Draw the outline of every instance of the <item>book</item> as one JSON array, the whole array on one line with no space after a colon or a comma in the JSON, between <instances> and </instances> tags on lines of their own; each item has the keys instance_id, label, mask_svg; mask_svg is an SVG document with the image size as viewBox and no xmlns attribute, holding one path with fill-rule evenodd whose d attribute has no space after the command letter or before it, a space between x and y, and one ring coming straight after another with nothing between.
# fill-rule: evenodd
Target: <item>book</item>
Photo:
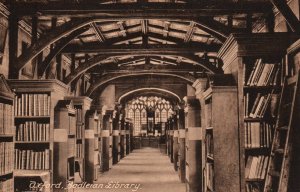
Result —
<instances>
[{"instance_id":1,"label":"book","mask_svg":"<svg viewBox=\"0 0 300 192\"><path fill-rule=\"evenodd\" d=\"M257 148L269 148L271 145L272 131L273 133L274 126L273 124L262 122L246 122L244 123L245 131L245 145L246 149Z\"/></svg>"},{"instance_id":2,"label":"book","mask_svg":"<svg viewBox=\"0 0 300 192\"><path fill-rule=\"evenodd\" d=\"M246 163L245 174L245 178L248 179L265 179L266 174L266 170L268 163L269 157L265 155L260 155L256 156L249 156Z\"/></svg>"}]
</instances>

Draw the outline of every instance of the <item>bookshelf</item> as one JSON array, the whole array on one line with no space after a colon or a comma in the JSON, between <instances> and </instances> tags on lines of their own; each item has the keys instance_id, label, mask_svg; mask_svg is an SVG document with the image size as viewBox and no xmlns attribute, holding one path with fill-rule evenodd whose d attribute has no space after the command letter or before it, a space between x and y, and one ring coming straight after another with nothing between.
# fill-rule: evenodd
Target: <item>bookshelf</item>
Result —
<instances>
[{"instance_id":1,"label":"bookshelf","mask_svg":"<svg viewBox=\"0 0 300 192\"><path fill-rule=\"evenodd\" d=\"M103 112L102 119L103 123L101 124L103 125L101 130L102 148L102 160L103 158L102 165L102 170L105 171L110 171L108 170L112 168L113 161L112 163L112 121L113 111L111 110L105 110L107 111Z\"/></svg>"},{"instance_id":2,"label":"bookshelf","mask_svg":"<svg viewBox=\"0 0 300 192\"><path fill-rule=\"evenodd\" d=\"M243 68L244 72L243 76L244 80L243 84L244 106L244 129L245 139L244 143L245 149L245 171L246 191L263 191L264 182L266 177L266 170L269 162L269 158L273 136L276 117L276 110L281 89L282 79L281 75L282 73L282 64L280 60L274 60L267 58L257 57L245 57Z\"/></svg>"},{"instance_id":3,"label":"bookshelf","mask_svg":"<svg viewBox=\"0 0 300 192\"><path fill-rule=\"evenodd\" d=\"M299 178L299 173L300 167L298 166L300 161L300 157L299 153L300 149L299 144L299 139L300 133L297 125L299 125L299 97L299 68L300 70L299 61L299 53L300 41L298 40L290 46L287 50L286 65L287 70L286 76L290 77L290 79L298 79L298 83L294 84L294 88L289 88L294 90L295 94L295 98L294 103L292 99L288 100L292 103L291 109L293 109L293 113L290 113L291 119L289 123L287 122L281 124L280 126L288 125L291 126L284 131L290 130L290 142L292 142L292 146L290 143L286 147L292 149L292 158L290 158L290 164L286 158L287 163L291 170L285 169L282 175L290 174L288 178L282 178L281 186L285 187L286 180L288 179L288 191L299 191L300 187ZM286 81L292 86L290 80ZM281 167L277 164L275 163L276 167ZM283 117L287 117L284 114ZM278 134L281 135L283 134ZM284 166L283 162L282 163Z\"/></svg>"},{"instance_id":4,"label":"bookshelf","mask_svg":"<svg viewBox=\"0 0 300 192\"><path fill-rule=\"evenodd\" d=\"M30 189L29 186L30 181L33 181L47 183L53 183L54 153L54 135L53 133L55 120L54 115L54 107L61 98L62 100L68 90L68 86L56 80L9 80L9 84L15 93L14 102L15 102L14 109L15 134L16 136L14 147L15 149L14 154L15 158L14 163L14 185L15 191L24 191L39 190L37 189ZM50 191L50 189L43 189L46 191Z\"/></svg>"},{"instance_id":5,"label":"bookshelf","mask_svg":"<svg viewBox=\"0 0 300 192\"><path fill-rule=\"evenodd\" d=\"M58 183L62 182L62 187L65 188L68 182L76 182L75 179L76 175L75 174L76 142L76 110L74 107L72 100L59 100L55 108L55 114L54 137L54 148L55 154L53 158L54 163L53 165L54 167L53 172L55 176L54 179L54 183ZM53 191L59 191L59 188ZM66 189L67 192L72 189Z\"/></svg>"},{"instance_id":6,"label":"bookshelf","mask_svg":"<svg viewBox=\"0 0 300 192\"><path fill-rule=\"evenodd\" d=\"M120 120L121 118L120 123L121 128L120 133L120 157L121 159L125 157L126 155L126 132L125 127L126 127L125 123L125 119L123 114L121 112L120 116Z\"/></svg>"},{"instance_id":7,"label":"bookshelf","mask_svg":"<svg viewBox=\"0 0 300 192\"><path fill-rule=\"evenodd\" d=\"M13 177L14 167L14 143L15 139L14 126L14 106L13 108L14 95L6 81L5 77L1 73L0 78L0 191L4 191L13 192L14 190L14 181Z\"/></svg>"},{"instance_id":8,"label":"bookshelf","mask_svg":"<svg viewBox=\"0 0 300 192\"><path fill-rule=\"evenodd\" d=\"M203 135L204 139L202 146L203 152L201 157L205 160L202 164L203 168L203 191L209 192L214 191L239 191L240 187L239 180L239 156L238 158L239 146L238 140L236 137L238 125L238 121L232 117L237 113L237 97L236 99L237 89L232 75L209 75L206 83L202 81L199 85L195 85L196 89L196 95L204 109L201 114L202 121L201 126L203 129ZM205 87L205 91L200 91Z\"/></svg>"},{"instance_id":9,"label":"bookshelf","mask_svg":"<svg viewBox=\"0 0 300 192\"><path fill-rule=\"evenodd\" d=\"M277 115L277 107L283 79L283 77L286 73L284 57L286 50L290 42L298 38L294 34L284 33L278 33L274 34L268 33L262 34L232 34L223 45L217 56L222 59L224 64L223 69L225 74L232 74L237 82L238 113L232 117L236 119L239 123L237 136L239 137L240 148L238 153L240 160L240 175L244 175L240 180L242 192L263 191L265 180L267 167L269 162L275 122Z\"/></svg>"},{"instance_id":10,"label":"bookshelf","mask_svg":"<svg viewBox=\"0 0 300 192\"><path fill-rule=\"evenodd\" d=\"M99 118L99 114L95 110L91 110L87 112L86 119L85 149L86 159L85 169L86 173L88 173L85 178L86 182L91 183L92 183L97 180L100 175L101 168L102 154L102 150L101 152L102 147L101 143L102 143L100 135L101 134L101 130Z\"/></svg>"},{"instance_id":11,"label":"bookshelf","mask_svg":"<svg viewBox=\"0 0 300 192\"><path fill-rule=\"evenodd\" d=\"M75 183L80 183L85 180L86 175L90 174L89 173L85 171L85 136L90 137L89 135L85 135L85 133L90 134L89 131L86 131L85 119L86 113L90 108L92 100L90 98L83 96L68 96L64 98L67 100L72 100L74 106L76 119L76 124L75 141L76 145L75 146L75 172L76 174Z\"/></svg>"},{"instance_id":12,"label":"bookshelf","mask_svg":"<svg viewBox=\"0 0 300 192\"><path fill-rule=\"evenodd\" d=\"M126 155L127 155L134 149L133 145L134 147L133 138L134 138L133 135L133 123L131 119L127 118L125 118L125 137L126 143L125 141L126 145Z\"/></svg>"},{"instance_id":13,"label":"bookshelf","mask_svg":"<svg viewBox=\"0 0 300 192\"><path fill-rule=\"evenodd\" d=\"M213 136L212 117L212 96L210 91L209 94L206 95L205 100L204 110L205 116L205 121L204 125L205 133L205 139L204 143L205 147L205 158L204 177L204 191L208 191L209 192L214 191L214 148L213 150L214 144Z\"/></svg>"}]
</instances>

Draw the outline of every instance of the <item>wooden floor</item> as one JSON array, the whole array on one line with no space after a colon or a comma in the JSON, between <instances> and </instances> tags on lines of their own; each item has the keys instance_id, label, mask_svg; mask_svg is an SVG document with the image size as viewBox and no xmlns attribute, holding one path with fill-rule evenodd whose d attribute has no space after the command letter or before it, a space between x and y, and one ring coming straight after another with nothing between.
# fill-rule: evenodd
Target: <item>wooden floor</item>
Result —
<instances>
[{"instance_id":1,"label":"wooden floor","mask_svg":"<svg viewBox=\"0 0 300 192\"><path fill-rule=\"evenodd\" d=\"M129 191L152 192L185 192L185 185L179 181L178 174L174 170L172 165L169 159L166 155L161 154L158 149L150 148L144 148L137 150L133 151L130 155L121 160L118 164L113 166L113 167L110 171L103 174L96 183L99 183L99 186L92 186L99 189L75 189L76 192L86 191L125 192ZM105 188L110 186L112 188ZM111 184L115 184L114 186Z\"/></svg>"}]
</instances>

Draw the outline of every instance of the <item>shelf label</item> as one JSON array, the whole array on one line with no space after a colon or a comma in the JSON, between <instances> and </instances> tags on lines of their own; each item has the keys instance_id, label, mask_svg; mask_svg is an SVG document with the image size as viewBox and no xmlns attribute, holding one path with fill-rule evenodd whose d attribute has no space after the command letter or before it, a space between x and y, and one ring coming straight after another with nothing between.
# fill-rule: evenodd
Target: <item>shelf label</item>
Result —
<instances>
[{"instance_id":1,"label":"shelf label","mask_svg":"<svg viewBox=\"0 0 300 192\"><path fill-rule=\"evenodd\" d=\"M112 135L115 136L119 136L120 133L119 130L113 130Z\"/></svg>"},{"instance_id":2,"label":"shelf label","mask_svg":"<svg viewBox=\"0 0 300 192\"><path fill-rule=\"evenodd\" d=\"M173 137L178 137L179 135L179 131L178 130L174 130L174 134Z\"/></svg>"},{"instance_id":3,"label":"shelf label","mask_svg":"<svg viewBox=\"0 0 300 192\"><path fill-rule=\"evenodd\" d=\"M121 135L125 135L126 133L126 131L125 130L121 130L120 134L121 132Z\"/></svg>"},{"instance_id":4,"label":"shelf label","mask_svg":"<svg viewBox=\"0 0 300 192\"><path fill-rule=\"evenodd\" d=\"M95 136L94 131L95 130L85 130L85 138L88 139L94 139Z\"/></svg>"},{"instance_id":5,"label":"shelf label","mask_svg":"<svg viewBox=\"0 0 300 192\"><path fill-rule=\"evenodd\" d=\"M188 130L188 136L189 140L202 140L202 128L200 127L189 127Z\"/></svg>"},{"instance_id":6,"label":"shelf label","mask_svg":"<svg viewBox=\"0 0 300 192\"><path fill-rule=\"evenodd\" d=\"M185 138L185 129L180 129L179 132L179 138Z\"/></svg>"},{"instance_id":7,"label":"shelf label","mask_svg":"<svg viewBox=\"0 0 300 192\"><path fill-rule=\"evenodd\" d=\"M54 129L54 142L67 142L68 140L68 134L66 129Z\"/></svg>"},{"instance_id":8,"label":"shelf label","mask_svg":"<svg viewBox=\"0 0 300 192\"><path fill-rule=\"evenodd\" d=\"M174 132L173 130L169 130L169 135L172 136L173 136Z\"/></svg>"},{"instance_id":9,"label":"shelf label","mask_svg":"<svg viewBox=\"0 0 300 192\"><path fill-rule=\"evenodd\" d=\"M110 134L109 130L102 130L101 133L101 137L109 137L110 135Z\"/></svg>"}]
</instances>

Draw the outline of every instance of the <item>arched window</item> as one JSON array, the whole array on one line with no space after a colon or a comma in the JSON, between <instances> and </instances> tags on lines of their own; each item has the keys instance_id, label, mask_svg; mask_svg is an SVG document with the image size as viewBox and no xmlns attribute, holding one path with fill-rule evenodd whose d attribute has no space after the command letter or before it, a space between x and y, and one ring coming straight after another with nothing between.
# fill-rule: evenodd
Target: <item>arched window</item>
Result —
<instances>
[{"instance_id":1,"label":"arched window","mask_svg":"<svg viewBox=\"0 0 300 192\"><path fill-rule=\"evenodd\" d=\"M136 134L138 135L141 131L141 114L139 110L140 109L136 109L134 115L134 127L135 131L134 129L135 134Z\"/></svg>"},{"instance_id":2,"label":"arched window","mask_svg":"<svg viewBox=\"0 0 300 192\"><path fill-rule=\"evenodd\" d=\"M149 124L154 123L159 127L162 123L166 122L168 117L172 115L173 111L173 107L171 103L165 99L160 97L154 96L140 96L128 101L126 105L127 117L132 119L133 121L134 131L134 135L140 135L143 129L144 131L149 129ZM149 117L147 116L150 115Z\"/></svg>"}]
</instances>

